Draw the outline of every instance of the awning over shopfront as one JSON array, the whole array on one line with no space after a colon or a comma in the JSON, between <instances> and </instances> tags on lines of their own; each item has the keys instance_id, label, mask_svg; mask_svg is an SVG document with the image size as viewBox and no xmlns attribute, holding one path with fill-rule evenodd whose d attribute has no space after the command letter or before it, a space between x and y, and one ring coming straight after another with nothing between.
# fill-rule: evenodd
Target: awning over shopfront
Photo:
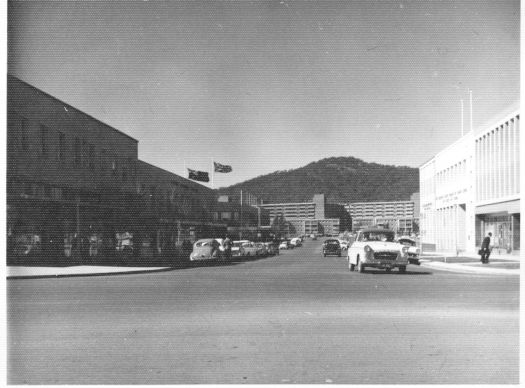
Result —
<instances>
[{"instance_id":1,"label":"awning over shopfront","mask_svg":"<svg viewBox=\"0 0 525 388\"><path fill-rule=\"evenodd\" d=\"M480 214L506 213L511 214L516 213L520 213L520 200L514 200L512 201L502 202L498 203L485 205L481 206L477 206L475 212L477 215Z\"/></svg>"}]
</instances>

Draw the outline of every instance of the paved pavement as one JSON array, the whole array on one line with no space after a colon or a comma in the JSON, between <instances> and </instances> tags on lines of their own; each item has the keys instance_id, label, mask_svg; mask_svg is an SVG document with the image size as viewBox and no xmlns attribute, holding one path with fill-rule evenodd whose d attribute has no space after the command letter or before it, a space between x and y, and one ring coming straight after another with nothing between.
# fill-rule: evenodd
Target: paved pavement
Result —
<instances>
[{"instance_id":1,"label":"paved pavement","mask_svg":"<svg viewBox=\"0 0 525 388\"><path fill-rule=\"evenodd\" d=\"M498 255L492 255L489 264L481 264L479 257L472 255L466 255L458 257L449 255L442 253L427 253L421 256L421 266L432 269L462 273L468 273L494 275L520 275L520 256ZM8 266L6 270L7 279L28 278L62 277L69 276L87 276L110 275L137 273L172 270L174 268L168 267L134 267L90 266L48 267Z\"/></svg>"},{"instance_id":2,"label":"paved pavement","mask_svg":"<svg viewBox=\"0 0 525 388\"><path fill-rule=\"evenodd\" d=\"M520 275L520 256L514 255L498 254L494 252L490 255L490 260L488 264L481 264L479 256L470 254L463 254L459 256L452 255L448 253L434 252L430 253L424 253L421 257L420 261L422 266L439 270L463 273L487 274L502 275Z\"/></svg>"},{"instance_id":3,"label":"paved pavement","mask_svg":"<svg viewBox=\"0 0 525 388\"><path fill-rule=\"evenodd\" d=\"M8 279L25 278L65 277L66 276L86 276L107 275L111 275L137 273L172 270L174 268L168 267L136 267L90 266L49 267L10 266L6 267L6 274Z\"/></svg>"}]
</instances>

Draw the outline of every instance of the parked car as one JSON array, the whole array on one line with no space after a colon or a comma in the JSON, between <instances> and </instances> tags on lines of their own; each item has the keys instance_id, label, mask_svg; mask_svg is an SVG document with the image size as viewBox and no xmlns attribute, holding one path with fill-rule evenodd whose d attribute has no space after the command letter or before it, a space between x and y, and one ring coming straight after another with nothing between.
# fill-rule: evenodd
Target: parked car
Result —
<instances>
[{"instance_id":1,"label":"parked car","mask_svg":"<svg viewBox=\"0 0 525 388\"><path fill-rule=\"evenodd\" d=\"M342 251L343 250L347 250L349 246L349 242L345 240L341 239L339 239L339 242L341 246Z\"/></svg>"},{"instance_id":2,"label":"parked car","mask_svg":"<svg viewBox=\"0 0 525 388\"><path fill-rule=\"evenodd\" d=\"M385 269L389 272L393 268L398 268L400 273L405 273L408 262L408 247L394 241L395 235L394 231L387 229L371 228L359 231L356 240L350 247L347 252L348 261L350 270L357 269L360 273L364 272L366 267L371 267Z\"/></svg>"},{"instance_id":3,"label":"parked car","mask_svg":"<svg viewBox=\"0 0 525 388\"><path fill-rule=\"evenodd\" d=\"M311 234L310 236L312 240L317 240L317 236L315 234Z\"/></svg>"},{"instance_id":4,"label":"parked car","mask_svg":"<svg viewBox=\"0 0 525 388\"><path fill-rule=\"evenodd\" d=\"M280 242L279 249L293 249L294 247L290 242L290 240L284 240Z\"/></svg>"},{"instance_id":5,"label":"parked car","mask_svg":"<svg viewBox=\"0 0 525 388\"><path fill-rule=\"evenodd\" d=\"M234 246L238 243L240 244L240 248L241 248L243 252L243 256L257 256L258 254L258 249L253 242L252 242L248 240L240 240L238 241L234 241Z\"/></svg>"},{"instance_id":6,"label":"parked car","mask_svg":"<svg viewBox=\"0 0 525 388\"><path fill-rule=\"evenodd\" d=\"M208 238L197 240L193 245L193 249L190 255L190 261L209 260L222 260L224 257L224 250L223 239L218 239Z\"/></svg>"},{"instance_id":7,"label":"parked car","mask_svg":"<svg viewBox=\"0 0 525 388\"><path fill-rule=\"evenodd\" d=\"M409 237L403 236L398 239L398 243L408 247L408 260L410 264L420 265L419 259L420 255L420 250L416 245L416 241Z\"/></svg>"},{"instance_id":8,"label":"parked car","mask_svg":"<svg viewBox=\"0 0 525 388\"><path fill-rule=\"evenodd\" d=\"M266 247L268 254L272 256L277 254L278 252L278 247L276 247L276 245L271 242L265 242L264 244Z\"/></svg>"},{"instance_id":9,"label":"parked car","mask_svg":"<svg viewBox=\"0 0 525 388\"><path fill-rule=\"evenodd\" d=\"M340 257L341 255L341 246L338 239L328 239L323 242L323 246L322 251L324 257L328 256L329 255L336 255Z\"/></svg>"},{"instance_id":10,"label":"parked car","mask_svg":"<svg viewBox=\"0 0 525 388\"><path fill-rule=\"evenodd\" d=\"M233 241L231 251L232 257L240 257L245 256L245 252L243 247L242 246L242 241Z\"/></svg>"},{"instance_id":11,"label":"parked car","mask_svg":"<svg viewBox=\"0 0 525 388\"><path fill-rule=\"evenodd\" d=\"M260 242L257 242L253 244L256 246L257 250L257 255L260 256L266 256L268 255L268 251L267 247L264 243Z\"/></svg>"},{"instance_id":12,"label":"parked car","mask_svg":"<svg viewBox=\"0 0 525 388\"><path fill-rule=\"evenodd\" d=\"M290 241L290 242L294 247L298 247L302 246L302 241L300 237L295 237L297 238L292 238Z\"/></svg>"}]
</instances>

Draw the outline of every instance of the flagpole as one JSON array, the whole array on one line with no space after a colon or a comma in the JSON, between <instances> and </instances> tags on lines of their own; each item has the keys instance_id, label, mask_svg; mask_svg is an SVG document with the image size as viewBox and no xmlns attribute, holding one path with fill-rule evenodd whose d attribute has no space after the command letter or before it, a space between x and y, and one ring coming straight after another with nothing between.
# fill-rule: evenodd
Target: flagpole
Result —
<instances>
[{"instance_id":1,"label":"flagpole","mask_svg":"<svg viewBox=\"0 0 525 388\"><path fill-rule=\"evenodd\" d=\"M211 158L211 167L212 175L211 184L211 188L214 189L214 174L215 170L213 160L213 158Z\"/></svg>"},{"instance_id":2,"label":"flagpole","mask_svg":"<svg viewBox=\"0 0 525 388\"><path fill-rule=\"evenodd\" d=\"M473 128L473 122L472 105L472 90L469 90L470 104L470 132L472 132Z\"/></svg>"},{"instance_id":3,"label":"flagpole","mask_svg":"<svg viewBox=\"0 0 525 388\"><path fill-rule=\"evenodd\" d=\"M464 124L463 126L464 118L464 110L463 99L461 99L461 135L463 138L464 132Z\"/></svg>"},{"instance_id":4,"label":"flagpole","mask_svg":"<svg viewBox=\"0 0 525 388\"><path fill-rule=\"evenodd\" d=\"M240 224L240 238L242 241L242 237L243 219L243 204L242 206L243 198L243 193L241 188L240 195L240 202L241 207L240 212L240 219L241 217Z\"/></svg>"}]
</instances>

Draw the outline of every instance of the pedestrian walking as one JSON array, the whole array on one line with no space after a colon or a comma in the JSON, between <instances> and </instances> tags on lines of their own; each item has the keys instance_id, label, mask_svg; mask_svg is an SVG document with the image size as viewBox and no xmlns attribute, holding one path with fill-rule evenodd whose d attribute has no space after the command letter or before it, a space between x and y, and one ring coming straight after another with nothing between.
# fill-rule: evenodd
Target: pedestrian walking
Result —
<instances>
[{"instance_id":1,"label":"pedestrian walking","mask_svg":"<svg viewBox=\"0 0 525 388\"><path fill-rule=\"evenodd\" d=\"M216 239L212 239L211 246L212 247L211 252L211 257L213 258L217 258L218 254L219 256L220 254L219 250L220 244Z\"/></svg>"},{"instance_id":2,"label":"pedestrian walking","mask_svg":"<svg viewBox=\"0 0 525 388\"><path fill-rule=\"evenodd\" d=\"M232 259L231 258L231 255L232 243L229 237L230 236L226 236L223 242L224 248L225 259L228 260Z\"/></svg>"},{"instance_id":3,"label":"pedestrian walking","mask_svg":"<svg viewBox=\"0 0 525 388\"><path fill-rule=\"evenodd\" d=\"M484 238L480 249L478 253L480 254L481 258L481 262L484 264L488 264L491 251L491 244L490 246L491 241L492 233L489 232L487 236Z\"/></svg>"}]
</instances>

